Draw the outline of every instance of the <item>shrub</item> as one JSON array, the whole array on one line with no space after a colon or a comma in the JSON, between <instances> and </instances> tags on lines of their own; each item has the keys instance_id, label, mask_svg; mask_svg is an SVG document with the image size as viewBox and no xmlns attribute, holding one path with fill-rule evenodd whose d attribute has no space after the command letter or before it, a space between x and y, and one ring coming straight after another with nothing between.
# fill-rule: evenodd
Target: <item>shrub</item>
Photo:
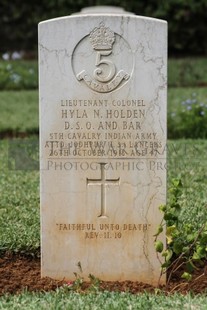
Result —
<instances>
[{"instance_id":1,"label":"shrub","mask_svg":"<svg viewBox=\"0 0 207 310\"><path fill-rule=\"evenodd\" d=\"M4 62L0 62L0 90L7 90L34 89L38 88L38 80L37 63L35 62L30 61L26 62L18 61L9 61Z\"/></svg>"},{"instance_id":2,"label":"shrub","mask_svg":"<svg viewBox=\"0 0 207 310\"><path fill-rule=\"evenodd\" d=\"M171 179L171 186L169 189L169 196L167 205L161 205L160 210L163 214L163 219L161 222L155 235L155 251L164 258L164 262L161 262L162 269L161 274L168 272L168 278L167 285L169 282L172 275L176 270L180 270L183 272L181 277L187 280L191 280L193 271L200 266L204 266L207 256L207 221L204 220L200 225L199 229L195 230L191 217L189 221L183 221L181 216L182 210L182 205L183 185L180 179ZM158 239L163 230L163 226L166 226L166 234L167 244L165 250L163 243ZM182 271L184 266L184 272Z\"/></svg>"},{"instance_id":3,"label":"shrub","mask_svg":"<svg viewBox=\"0 0 207 310\"><path fill-rule=\"evenodd\" d=\"M173 112L172 111L168 113L168 138L207 138L207 103L198 101L196 93L192 93L191 97L180 103L180 107L178 107L177 111Z\"/></svg>"}]
</instances>

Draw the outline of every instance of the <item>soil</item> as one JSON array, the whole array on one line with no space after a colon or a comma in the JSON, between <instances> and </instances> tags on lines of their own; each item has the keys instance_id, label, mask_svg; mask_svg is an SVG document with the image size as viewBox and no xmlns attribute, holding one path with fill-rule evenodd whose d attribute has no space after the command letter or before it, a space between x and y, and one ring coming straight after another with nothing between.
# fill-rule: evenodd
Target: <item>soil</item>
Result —
<instances>
[{"instance_id":1,"label":"soil","mask_svg":"<svg viewBox=\"0 0 207 310\"><path fill-rule=\"evenodd\" d=\"M70 283L63 281L59 281L48 278L41 278L40 271L40 258L34 258L8 253L1 257L0 258L0 295L7 293L19 293L24 290L31 291L50 291L55 289L64 285L70 285ZM201 293L207 292L207 261L204 267L197 269L189 283L180 278L181 270L172 276L168 286L160 287L161 290L167 294L178 292L185 294L188 292ZM155 287L144 283L127 281L121 282L108 282L100 281L99 290L118 291L125 291L133 293L147 292L156 293ZM83 283L79 289L79 291L88 291L91 287L91 283Z\"/></svg>"}]
</instances>

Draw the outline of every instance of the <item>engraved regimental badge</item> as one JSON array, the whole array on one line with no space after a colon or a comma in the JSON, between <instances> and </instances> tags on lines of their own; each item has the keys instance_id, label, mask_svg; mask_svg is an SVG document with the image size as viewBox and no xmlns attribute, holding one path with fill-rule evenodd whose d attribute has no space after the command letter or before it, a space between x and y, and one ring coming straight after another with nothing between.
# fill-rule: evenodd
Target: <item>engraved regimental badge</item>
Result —
<instances>
[{"instance_id":1,"label":"engraved regimental badge","mask_svg":"<svg viewBox=\"0 0 207 310\"><path fill-rule=\"evenodd\" d=\"M122 86L129 80L132 70L133 65L131 49L128 43L119 35L113 32L110 28L105 26L104 23L100 23L99 27L94 28L91 32L78 43L73 52L72 63L74 73L78 81L84 84L95 92L104 93L110 92ZM80 68L82 64L84 67Z\"/></svg>"}]
</instances>

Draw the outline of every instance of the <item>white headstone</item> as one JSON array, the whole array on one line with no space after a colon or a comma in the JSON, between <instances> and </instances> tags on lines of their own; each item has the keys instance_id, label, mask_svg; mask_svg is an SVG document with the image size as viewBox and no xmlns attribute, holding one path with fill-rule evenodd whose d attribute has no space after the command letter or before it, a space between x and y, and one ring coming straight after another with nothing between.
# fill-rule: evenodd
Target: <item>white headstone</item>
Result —
<instances>
[{"instance_id":1,"label":"white headstone","mask_svg":"<svg viewBox=\"0 0 207 310\"><path fill-rule=\"evenodd\" d=\"M39 24L40 107L41 217L42 269L42 275L57 279L74 280L74 272L78 273L87 280L90 273L102 280L128 280L156 284L160 274L160 263L154 248L154 235L162 218L158 207L166 201L166 170L165 166L166 122L167 23L161 20L137 16L125 12L109 13L87 13L49 20ZM164 234L160 239L165 240Z\"/></svg>"},{"instance_id":2,"label":"white headstone","mask_svg":"<svg viewBox=\"0 0 207 310\"><path fill-rule=\"evenodd\" d=\"M93 7L89 7L83 8L79 14L100 14L104 13L113 14L113 13L118 14L134 14L132 13L126 12L123 8L119 7L111 6L95 6Z\"/></svg>"}]
</instances>

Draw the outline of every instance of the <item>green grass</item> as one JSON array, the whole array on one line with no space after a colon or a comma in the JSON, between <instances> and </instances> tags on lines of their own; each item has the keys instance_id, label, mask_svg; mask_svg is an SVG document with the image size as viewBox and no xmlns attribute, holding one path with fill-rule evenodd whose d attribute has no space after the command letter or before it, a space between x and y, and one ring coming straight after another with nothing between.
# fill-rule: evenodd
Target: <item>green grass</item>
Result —
<instances>
[{"instance_id":1,"label":"green grass","mask_svg":"<svg viewBox=\"0 0 207 310\"><path fill-rule=\"evenodd\" d=\"M36 135L25 140L0 140L0 252L0 256L6 251L19 252L36 256L40 256L40 225L39 202L39 173L37 169L38 157L38 139ZM117 309L121 310L144 309L196 309L207 310L207 294L195 296L189 294L185 296L179 295L164 296L163 294L153 295L147 293L136 295L115 292L111 293L107 292L87 295L69 292L67 288L61 288L53 292L32 293L26 292L16 295L5 295L0 298L0 309L26 309L72 309L76 310ZM193 228L196 232L202 224L207 221L207 160L206 156L207 140L180 140L168 142L168 187L172 178L181 178L184 186L182 191L181 202L182 209L181 218L181 223L193 223ZM27 91L0 91L0 98L1 111L0 118L0 133L5 132L15 133L24 132L29 134L38 132L38 94L37 90ZM188 60L169 60L169 86L205 84L207 80L206 59ZM206 100L206 88L184 88L170 88L168 92L168 104L169 114L178 111L181 107L181 102L190 97L192 93L197 93L197 97L201 102ZM12 88L15 80L10 79L9 75L24 70L26 75L30 74L34 77L33 81L26 78L27 88L35 87L37 72L37 63L28 63L28 69L21 69L22 62L13 62L11 67L3 69L0 62L0 82L5 73L1 76L2 72L6 70L7 76L8 89ZM34 65L35 75L29 73L30 65ZM20 83L15 85L16 89L21 88L22 78ZM21 65L18 70L13 67L17 65Z\"/></svg>"},{"instance_id":2,"label":"green grass","mask_svg":"<svg viewBox=\"0 0 207 310\"><path fill-rule=\"evenodd\" d=\"M0 309L25 310L47 309L54 310L97 310L101 309L106 310L152 310L172 309L177 310L184 309L188 310L192 309L207 310L207 296L203 295L197 296L193 296L189 294L185 295L186 296L176 294L171 296L146 294L133 295L128 293L109 292L97 293L92 293L84 295L72 292L68 292L68 289L60 288L54 292L46 293L32 293L26 292L15 296L7 295L0 298Z\"/></svg>"},{"instance_id":3,"label":"green grass","mask_svg":"<svg viewBox=\"0 0 207 310\"><path fill-rule=\"evenodd\" d=\"M0 251L11 250L38 254L40 245L39 236L39 196L38 191L39 177L37 171L25 171L29 165L32 170L31 162L27 162L27 153L31 151L28 148L18 155L19 149L14 143L5 140L0 143L0 167L1 171L0 180L0 213L1 217L0 222L0 232L1 236L0 245ZM172 177L180 177L184 183L184 192L182 197L183 213L183 221L191 221L192 214L196 220L194 226L197 230L200 224L206 219L206 195L207 189L206 185L207 181L206 170L206 141L190 141L180 140L169 144L168 162L169 162L168 176L169 182ZM35 89L34 91L4 91L0 92L1 111L0 133L9 131L11 133L21 132L32 133L38 132L38 93ZM191 94L196 92L199 100L203 102L206 98L206 88L170 88L168 94L168 104L169 114L179 110L182 101L187 99ZM15 163L21 167L14 167L15 162L11 160L14 154L20 161ZM38 149L30 158L36 160ZM32 140L36 141L36 147L38 142L36 137ZM13 145L15 150L12 151ZM12 166L15 170L11 170Z\"/></svg>"},{"instance_id":4,"label":"green grass","mask_svg":"<svg viewBox=\"0 0 207 310\"><path fill-rule=\"evenodd\" d=\"M0 141L0 167L1 171L0 180L0 237L0 252L4 253L7 249L15 252L29 253L33 255L39 255L40 240L39 207L39 173L37 169L38 165L38 142L36 137L24 140L7 140ZM192 223L193 218L193 230L197 231L202 224L207 221L207 210L206 206L207 202L207 160L206 156L207 144L207 140L179 140L168 142L168 185L172 178L181 178L183 185L183 189L181 199L182 212L180 220L184 223Z\"/></svg>"},{"instance_id":5,"label":"green grass","mask_svg":"<svg viewBox=\"0 0 207 310\"><path fill-rule=\"evenodd\" d=\"M18 162L25 150L19 154L14 154L14 149L18 149L18 145L14 144L15 141L3 140L0 144L0 205L0 252L4 252L10 250L14 252L19 252L34 255L39 255L40 240L39 197L39 172L36 170L13 170L16 169L28 169L30 168L23 158L23 162ZM31 157L31 162L35 161L35 157L37 156L37 148L35 148L34 153ZM31 141L35 143L36 147L38 141L32 138L28 142L30 147ZM15 165L15 161L17 162L17 166Z\"/></svg>"},{"instance_id":6,"label":"green grass","mask_svg":"<svg viewBox=\"0 0 207 310\"><path fill-rule=\"evenodd\" d=\"M0 91L0 103L1 109L0 120L0 133L5 132L18 133L16 132L38 133L38 92L35 90L31 91Z\"/></svg>"},{"instance_id":7,"label":"green grass","mask_svg":"<svg viewBox=\"0 0 207 310\"><path fill-rule=\"evenodd\" d=\"M0 232L1 236L0 243L0 250L4 251L9 249L13 251L18 251L38 254L40 245L39 236L39 191L38 187L39 181L38 171L25 171L25 169L34 169L34 164L37 164L38 144L37 136L27 140L25 145L21 143L20 148L15 143L16 140L7 140L1 141L0 148L0 167L1 171L0 180ZM206 218L206 197L207 189L206 154L207 144L206 140L181 140L168 143L168 161L169 165L168 174L168 183L174 177L180 177L184 184L182 200L183 210L183 221L191 221L192 216L196 219L194 226L197 230L199 226ZM38 131L38 95L37 91L5 91L0 92L1 112L0 132L10 131L11 132L25 132L30 133ZM169 104L169 110L172 112L179 109L181 101L189 97L192 93L196 92L201 101L205 99L206 88L175 88L168 91ZM33 153L29 157L32 161L28 160L28 154ZM34 145L31 145L31 141L34 141Z\"/></svg>"},{"instance_id":8,"label":"green grass","mask_svg":"<svg viewBox=\"0 0 207 310\"><path fill-rule=\"evenodd\" d=\"M38 65L36 60L30 61L17 60L15 61L0 61L0 90L21 90L38 89ZM207 67L207 58L197 58L187 57L189 58L175 59L169 59L168 64L168 84L170 87L203 86L207 86L207 70L204 69Z\"/></svg>"},{"instance_id":9,"label":"green grass","mask_svg":"<svg viewBox=\"0 0 207 310\"><path fill-rule=\"evenodd\" d=\"M207 86L207 70L204 69L207 67L207 58L197 58L187 57L189 58L179 59L169 59L168 64L168 84L170 87L195 86Z\"/></svg>"},{"instance_id":10,"label":"green grass","mask_svg":"<svg viewBox=\"0 0 207 310\"><path fill-rule=\"evenodd\" d=\"M5 132L9 132L14 134L19 132L34 133L38 132L39 125L38 114L38 90L32 90L30 91L0 91L0 103L1 109L0 120L0 133ZM168 109L169 113L173 113L177 111L182 108L181 102L189 98L193 93L197 93L197 99L204 103L207 99L207 92L206 88L195 88L169 88L168 93Z\"/></svg>"}]
</instances>

